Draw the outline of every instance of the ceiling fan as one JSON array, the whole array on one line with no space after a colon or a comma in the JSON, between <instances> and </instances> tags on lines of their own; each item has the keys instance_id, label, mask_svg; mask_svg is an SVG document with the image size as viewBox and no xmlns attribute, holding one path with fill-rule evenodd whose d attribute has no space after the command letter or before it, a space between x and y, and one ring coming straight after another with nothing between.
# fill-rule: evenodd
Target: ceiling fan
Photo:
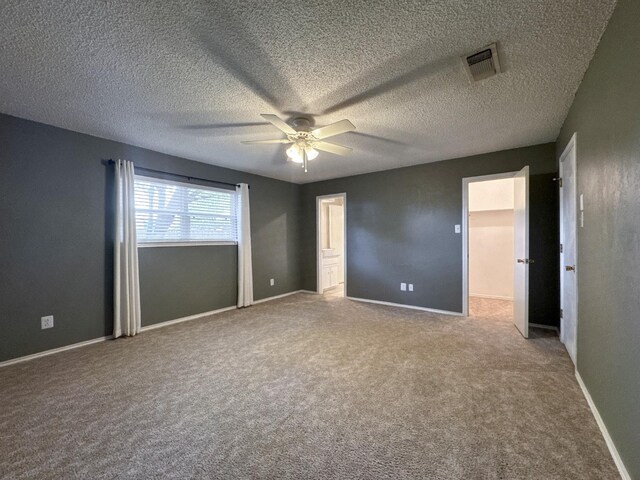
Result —
<instances>
[{"instance_id":1,"label":"ceiling fan","mask_svg":"<svg viewBox=\"0 0 640 480\"><path fill-rule=\"evenodd\" d=\"M292 161L301 164L306 173L308 168L308 161L315 159L318 155L318 150L332 153L343 156L348 155L353 149L325 141L325 138L355 130L355 126L348 120L342 120L320 128L311 129L312 124L309 118L299 117L292 120L293 127L274 114L262 114L261 116L287 135L286 139L281 139L250 141L243 141L242 144L294 144L286 150L288 158Z\"/></svg>"}]
</instances>

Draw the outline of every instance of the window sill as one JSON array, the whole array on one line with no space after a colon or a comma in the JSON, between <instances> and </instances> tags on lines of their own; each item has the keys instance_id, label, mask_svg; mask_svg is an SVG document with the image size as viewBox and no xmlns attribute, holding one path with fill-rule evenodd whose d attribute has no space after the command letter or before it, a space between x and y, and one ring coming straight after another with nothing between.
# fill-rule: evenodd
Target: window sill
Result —
<instances>
[{"instance_id":1,"label":"window sill","mask_svg":"<svg viewBox=\"0 0 640 480\"><path fill-rule=\"evenodd\" d=\"M181 247L204 246L218 246L233 245L237 245L237 242L229 241L210 241L206 242L164 242L142 243L138 243L137 248L163 247Z\"/></svg>"}]
</instances>

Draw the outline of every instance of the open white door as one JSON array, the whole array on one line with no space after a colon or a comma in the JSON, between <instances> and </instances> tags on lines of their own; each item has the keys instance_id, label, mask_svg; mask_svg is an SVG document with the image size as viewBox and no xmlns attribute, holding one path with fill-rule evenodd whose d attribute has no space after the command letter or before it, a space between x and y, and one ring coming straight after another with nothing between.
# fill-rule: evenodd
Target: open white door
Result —
<instances>
[{"instance_id":1,"label":"open white door","mask_svg":"<svg viewBox=\"0 0 640 480\"><path fill-rule=\"evenodd\" d=\"M529 322L528 315L529 287L529 266L532 262L529 258L529 167L526 166L514 176L514 242L514 266L514 324L525 338L528 338Z\"/></svg>"},{"instance_id":2,"label":"open white door","mask_svg":"<svg viewBox=\"0 0 640 480\"><path fill-rule=\"evenodd\" d=\"M576 237L577 213L576 202L576 158L575 135L574 135L565 150L560 160L560 176L561 180L560 199L561 270L560 274L561 286L561 330L560 339L564 343L573 362L577 362L577 288L576 269L577 258Z\"/></svg>"}]
</instances>

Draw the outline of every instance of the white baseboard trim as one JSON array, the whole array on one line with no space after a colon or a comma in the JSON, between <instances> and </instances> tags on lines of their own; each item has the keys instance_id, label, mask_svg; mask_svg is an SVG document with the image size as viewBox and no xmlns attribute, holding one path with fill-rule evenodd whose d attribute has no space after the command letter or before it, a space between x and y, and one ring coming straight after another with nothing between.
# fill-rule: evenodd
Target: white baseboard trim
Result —
<instances>
[{"instance_id":1,"label":"white baseboard trim","mask_svg":"<svg viewBox=\"0 0 640 480\"><path fill-rule=\"evenodd\" d=\"M367 299L352 297L345 297L348 299L355 301L369 303L377 304L410 309L424 311L432 313L442 314L456 316L464 316L462 313L435 309L403 304L382 301Z\"/></svg>"},{"instance_id":2,"label":"white baseboard trim","mask_svg":"<svg viewBox=\"0 0 640 480\"><path fill-rule=\"evenodd\" d=\"M253 304L258 304L285 297L299 293L310 293L310 292L303 290L295 290L297 291L293 291L278 295L254 301Z\"/></svg>"},{"instance_id":3,"label":"white baseboard trim","mask_svg":"<svg viewBox=\"0 0 640 480\"><path fill-rule=\"evenodd\" d=\"M543 329L552 330L559 334L559 328L554 326L547 325L535 323L529 323L530 328L531 327Z\"/></svg>"},{"instance_id":4,"label":"white baseboard trim","mask_svg":"<svg viewBox=\"0 0 640 480\"><path fill-rule=\"evenodd\" d=\"M469 296L478 298L495 299L502 300L513 301L513 297L505 296L482 294L470 293Z\"/></svg>"},{"instance_id":5,"label":"white baseboard trim","mask_svg":"<svg viewBox=\"0 0 640 480\"><path fill-rule=\"evenodd\" d=\"M317 295L318 293L317 291L305 290L304 289L302 290L297 291L300 293L315 294Z\"/></svg>"},{"instance_id":6,"label":"white baseboard trim","mask_svg":"<svg viewBox=\"0 0 640 480\"><path fill-rule=\"evenodd\" d=\"M19 363L47 356L65 351L83 347L97 343L100 343L112 339L112 335L101 337L81 342L36 353L0 362L0 368L3 367Z\"/></svg>"},{"instance_id":7,"label":"white baseboard trim","mask_svg":"<svg viewBox=\"0 0 640 480\"><path fill-rule=\"evenodd\" d=\"M615 463L623 480L631 480L631 477L626 468L620 456L601 416L579 373L576 368L575 372L575 376L593 414L603 436Z\"/></svg>"},{"instance_id":8,"label":"white baseboard trim","mask_svg":"<svg viewBox=\"0 0 640 480\"><path fill-rule=\"evenodd\" d=\"M143 332L171 325L199 319L204 317L221 313L228 311L237 309L237 306L233 305L233 306L226 307L219 309L215 310L192 315L150 325L142 327L140 331Z\"/></svg>"}]
</instances>

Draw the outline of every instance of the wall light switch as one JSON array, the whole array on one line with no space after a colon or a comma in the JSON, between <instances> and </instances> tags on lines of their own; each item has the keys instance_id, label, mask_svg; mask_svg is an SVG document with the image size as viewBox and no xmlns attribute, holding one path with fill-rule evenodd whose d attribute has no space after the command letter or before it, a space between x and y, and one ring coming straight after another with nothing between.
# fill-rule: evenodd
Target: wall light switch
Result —
<instances>
[{"instance_id":1,"label":"wall light switch","mask_svg":"<svg viewBox=\"0 0 640 480\"><path fill-rule=\"evenodd\" d=\"M405 283L401 283L400 286L401 291L406 291L407 289L407 284Z\"/></svg>"},{"instance_id":2,"label":"wall light switch","mask_svg":"<svg viewBox=\"0 0 640 480\"><path fill-rule=\"evenodd\" d=\"M461 225L456 224L455 227L455 233L461 233Z\"/></svg>"},{"instance_id":3,"label":"wall light switch","mask_svg":"<svg viewBox=\"0 0 640 480\"><path fill-rule=\"evenodd\" d=\"M413 284L409 284L408 286L408 290L411 292L413 292L414 291Z\"/></svg>"},{"instance_id":4,"label":"wall light switch","mask_svg":"<svg viewBox=\"0 0 640 480\"><path fill-rule=\"evenodd\" d=\"M41 329L44 329L53 328L54 324L54 315L50 315L48 316L41 317Z\"/></svg>"},{"instance_id":5,"label":"wall light switch","mask_svg":"<svg viewBox=\"0 0 640 480\"><path fill-rule=\"evenodd\" d=\"M271 278L270 281L270 286L274 286L275 284L275 279Z\"/></svg>"},{"instance_id":6,"label":"wall light switch","mask_svg":"<svg viewBox=\"0 0 640 480\"><path fill-rule=\"evenodd\" d=\"M579 201L579 205L580 211L583 211L584 209L584 201L583 194L580 194Z\"/></svg>"}]
</instances>

